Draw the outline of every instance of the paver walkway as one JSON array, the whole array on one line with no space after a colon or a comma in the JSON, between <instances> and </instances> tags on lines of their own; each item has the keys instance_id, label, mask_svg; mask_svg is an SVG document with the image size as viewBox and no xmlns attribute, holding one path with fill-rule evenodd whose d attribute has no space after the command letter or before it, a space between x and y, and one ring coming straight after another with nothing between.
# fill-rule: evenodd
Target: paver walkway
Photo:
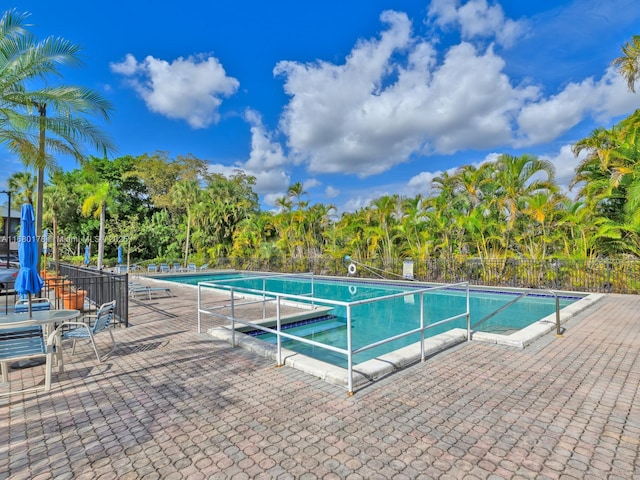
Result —
<instances>
[{"instance_id":1,"label":"paver walkway","mask_svg":"<svg viewBox=\"0 0 640 480\"><path fill-rule=\"evenodd\" d=\"M287 367L276 368L270 360L196 333L195 291L176 286L173 298L135 301L130 306L131 327L115 332L121 348L101 365L85 346L72 358L67 356L65 373L53 376L52 392L13 396L0 402L0 479L104 479L297 478L350 479L487 478L640 479L640 296L611 295L570 321L563 339L549 335L523 350L473 342L461 345L367 387L348 398L344 390ZM13 381L42 379L42 367L12 371ZM98 339L104 347L109 336Z\"/></svg>"}]
</instances>

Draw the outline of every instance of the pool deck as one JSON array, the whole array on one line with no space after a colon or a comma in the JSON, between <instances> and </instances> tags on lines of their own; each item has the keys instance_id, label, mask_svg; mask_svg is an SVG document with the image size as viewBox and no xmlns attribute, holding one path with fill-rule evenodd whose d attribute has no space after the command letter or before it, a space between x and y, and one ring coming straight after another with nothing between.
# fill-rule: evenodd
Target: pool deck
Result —
<instances>
[{"instance_id":1,"label":"pool deck","mask_svg":"<svg viewBox=\"0 0 640 480\"><path fill-rule=\"evenodd\" d=\"M303 478L344 479L477 478L484 479L517 478L640 479L640 296L609 295L567 321L563 339L549 333L525 348L474 341L458 345L367 386L349 398L344 389L288 367L276 368L271 360L196 331L196 290L176 285L172 297L130 301L130 328L114 331L120 347L100 365L88 345L80 345L74 357L66 356L65 373L54 372L51 391L0 397L0 479L96 479ZM43 367L10 371L14 387L43 379ZM109 338L100 334L97 343L105 348ZM209 319L205 329L222 325Z\"/></svg>"}]
</instances>

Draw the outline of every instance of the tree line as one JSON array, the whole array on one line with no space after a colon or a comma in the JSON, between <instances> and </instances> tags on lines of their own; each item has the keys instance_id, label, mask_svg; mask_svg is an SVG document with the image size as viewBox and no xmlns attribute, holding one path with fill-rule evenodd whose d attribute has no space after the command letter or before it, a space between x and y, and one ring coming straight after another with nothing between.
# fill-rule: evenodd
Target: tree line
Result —
<instances>
[{"instance_id":1,"label":"tree line","mask_svg":"<svg viewBox=\"0 0 640 480\"><path fill-rule=\"evenodd\" d=\"M355 211L338 213L335 205L314 202L301 183L293 183L277 202L277 211L262 210L254 188L256 179L239 170L229 176L209 173L207 162L190 155L172 158L165 152L107 159L115 150L114 142L86 118L93 115L108 119L112 106L98 94L85 88L47 85L47 78L59 75L59 66L79 64L79 46L53 36L40 42L27 32L26 15L10 10L0 20L0 142L23 161L26 170L12 175L8 185L18 203L36 201L40 235L46 226L55 240L54 258L66 257L77 261L84 253L83 239L97 238L93 249L97 266L115 262L117 247L122 246L129 263L145 260L204 263L216 258L342 258L346 255L365 262L374 259L484 258L577 259L640 257L640 169L638 144L639 110L609 129L599 128L573 146L575 154L584 154L571 185L578 194L571 199L557 184L552 163L532 155L502 155L479 166L467 165L433 179L430 190L417 196L384 195ZM639 75L640 35L623 46L623 55L613 62L632 92ZM63 173L56 165L54 154L72 155L78 162L77 169ZM87 156L83 147L91 143L102 155ZM46 86L32 89L39 81Z\"/></svg>"},{"instance_id":2,"label":"tree line","mask_svg":"<svg viewBox=\"0 0 640 480\"><path fill-rule=\"evenodd\" d=\"M586 152L572 182L578 196L572 200L556 182L552 163L531 155L500 155L495 161L461 167L451 174L446 172L432 180L429 194L412 196L386 195L375 199L366 207L338 214L335 204L314 203L300 182L294 183L277 202L277 211L262 210L254 189L255 179L239 170L230 176L208 173L207 162L191 156L172 158L165 152L109 159L90 157L77 170L53 172L44 190L44 222L59 239L113 239L102 246L109 261L113 263L118 245L123 247L130 263L146 259L185 264L223 257L271 259L276 258L342 258L347 255L360 260L411 258L418 261L440 257L553 259L634 258L640 257L640 169L638 144L639 110L610 129L598 129L574 146L575 153ZM9 186L20 201L30 201L36 187L34 177L27 171L11 176ZM64 257L82 257L85 248L81 241L62 242L57 248Z\"/></svg>"}]
</instances>

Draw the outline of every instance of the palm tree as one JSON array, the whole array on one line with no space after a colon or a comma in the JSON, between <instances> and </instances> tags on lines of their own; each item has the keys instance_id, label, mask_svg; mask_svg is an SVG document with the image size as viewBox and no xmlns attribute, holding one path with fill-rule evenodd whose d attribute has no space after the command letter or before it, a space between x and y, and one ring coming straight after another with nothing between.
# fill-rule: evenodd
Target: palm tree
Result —
<instances>
[{"instance_id":1,"label":"palm tree","mask_svg":"<svg viewBox=\"0 0 640 480\"><path fill-rule=\"evenodd\" d=\"M86 142L93 143L96 148L104 152L115 150L111 140L98 128L86 119L85 115L96 114L108 121L111 104L94 91L85 88L69 86L47 86L37 89L28 89L39 80L46 81L50 75L59 76L58 66L80 66L79 46L58 37L49 37L39 42L25 29L28 15L11 10L4 13L0 21L0 141L21 158L26 166L34 167L38 173L37 189L36 224L37 235L41 237L42 231L44 178L45 169L56 165L51 153L73 156L80 164L85 158L83 147Z\"/></svg>"},{"instance_id":2,"label":"palm tree","mask_svg":"<svg viewBox=\"0 0 640 480\"><path fill-rule=\"evenodd\" d=\"M85 199L82 205L81 211L84 216L88 216L93 215L100 219L100 224L98 246L98 254L97 267L99 271L102 267L104 255L106 216L106 212L112 201L112 197L111 186L109 182L104 181L97 184L86 185L86 190L89 194Z\"/></svg>"},{"instance_id":3,"label":"palm tree","mask_svg":"<svg viewBox=\"0 0 640 480\"><path fill-rule=\"evenodd\" d=\"M186 267L188 263L190 244L191 227L194 222L193 213L198 203L200 187L196 180L181 180L172 187L171 192L172 203L181 210L186 210L186 237L185 241L183 266Z\"/></svg>"},{"instance_id":4,"label":"palm tree","mask_svg":"<svg viewBox=\"0 0 640 480\"><path fill-rule=\"evenodd\" d=\"M30 172L26 171L27 172L16 172L10 176L7 183L10 190L16 199L16 204L28 203L33 205L33 199L36 188L36 179Z\"/></svg>"},{"instance_id":5,"label":"palm tree","mask_svg":"<svg viewBox=\"0 0 640 480\"><path fill-rule=\"evenodd\" d=\"M613 60L612 64L616 67L621 76L627 81L627 86L631 92L635 92L635 83L640 77L640 35L634 35L631 41L626 43L622 47L623 55Z\"/></svg>"}]
</instances>

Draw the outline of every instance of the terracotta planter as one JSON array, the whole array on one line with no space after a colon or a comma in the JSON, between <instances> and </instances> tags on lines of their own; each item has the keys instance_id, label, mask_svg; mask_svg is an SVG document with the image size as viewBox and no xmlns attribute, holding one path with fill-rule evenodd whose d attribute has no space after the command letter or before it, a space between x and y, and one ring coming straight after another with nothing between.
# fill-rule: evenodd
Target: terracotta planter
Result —
<instances>
[{"instance_id":1,"label":"terracotta planter","mask_svg":"<svg viewBox=\"0 0 640 480\"><path fill-rule=\"evenodd\" d=\"M64 309L81 310L85 309L84 308L84 302L86 294L86 291L82 290L78 290L76 291L67 293L61 296L62 301Z\"/></svg>"},{"instance_id":2,"label":"terracotta planter","mask_svg":"<svg viewBox=\"0 0 640 480\"><path fill-rule=\"evenodd\" d=\"M53 284L56 295L58 297L62 296L71 292L72 282L69 280L65 280L58 278Z\"/></svg>"}]
</instances>

